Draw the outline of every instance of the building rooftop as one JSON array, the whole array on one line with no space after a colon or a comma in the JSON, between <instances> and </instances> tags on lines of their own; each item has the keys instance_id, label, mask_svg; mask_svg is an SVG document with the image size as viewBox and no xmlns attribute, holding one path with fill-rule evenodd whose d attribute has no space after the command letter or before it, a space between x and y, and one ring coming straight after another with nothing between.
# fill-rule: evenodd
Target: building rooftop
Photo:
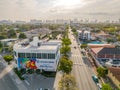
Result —
<instances>
[{"instance_id":1,"label":"building rooftop","mask_svg":"<svg viewBox=\"0 0 120 90\"><path fill-rule=\"evenodd\" d=\"M50 41L44 41L40 40L36 37L34 37L32 42L28 42L28 41L16 43L14 46L14 48L19 49L29 49L33 50L31 49L36 50L56 50L57 49L60 44L61 46L61 41L55 41L57 40L53 41L54 40Z\"/></svg>"},{"instance_id":2,"label":"building rooftop","mask_svg":"<svg viewBox=\"0 0 120 90\"><path fill-rule=\"evenodd\" d=\"M116 78L116 79L120 81L120 68L118 67L110 67L109 70Z\"/></svg>"},{"instance_id":3,"label":"building rooftop","mask_svg":"<svg viewBox=\"0 0 120 90\"><path fill-rule=\"evenodd\" d=\"M0 40L0 41L4 42L15 41L18 39L16 38L13 38L9 39L4 39Z\"/></svg>"},{"instance_id":4,"label":"building rooftop","mask_svg":"<svg viewBox=\"0 0 120 90\"><path fill-rule=\"evenodd\" d=\"M84 30L76 30L80 33L82 32L85 33L90 33L90 31Z\"/></svg>"},{"instance_id":5,"label":"building rooftop","mask_svg":"<svg viewBox=\"0 0 120 90\"><path fill-rule=\"evenodd\" d=\"M96 54L104 48L102 47L98 47L100 48L91 48L92 51Z\"/></svg>"},{"instance_id":6,"label":"building rooftop","mask_svg":"<svg viewBox=\"0 0 120 90\"><path fill-rule=\"evenodd\" d=\"M109 44L90 44L89 42L88 47L93 48L106 47L110 48L114 48L116 46Z\"/></svg>"},{"instance_id":7,"label":"building rooftop","mask_svg":"<svg viewBox=\"0 0 120 90\"><path fill-rule=\"evenodd\" d=\"M97 53L99 54L120 54L120 49L118 48L105 48L107 47L103 48L104 49L100 50L101 51Z\"/></svg>"}]
</instances>

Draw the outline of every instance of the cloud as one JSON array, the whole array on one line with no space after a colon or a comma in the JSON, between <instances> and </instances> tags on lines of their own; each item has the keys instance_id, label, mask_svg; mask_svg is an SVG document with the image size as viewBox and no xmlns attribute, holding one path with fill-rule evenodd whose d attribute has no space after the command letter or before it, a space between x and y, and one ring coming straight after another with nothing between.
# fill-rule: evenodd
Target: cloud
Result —
<instances>
[{"instance_id":1,"label":"cloud","mask_svg":"<svg viewBox=\"0 0 120 90\"><path fill-rule=\"evenodd\" d=\"M111 16L115 17L120 18L119 13L120 15L120 0L81 0L82 4L81 6L81 3L77 3L77 0L72 0L69 4L65 6L65 4L63 3L65 0L61 0L63 1L60 5L59 3L55 4L58 1L62 1L60 0L0 0L0 11L1 11L0 15L0 19L4 19L21 20L37 19L47 19L62 18L85 17L96 17L97 19L97 16L105 16L103 17ZM76 1L75 3L71 3L74 1ZM69 0L66 0L67 1Z\"/></svg>"}]
</instances>

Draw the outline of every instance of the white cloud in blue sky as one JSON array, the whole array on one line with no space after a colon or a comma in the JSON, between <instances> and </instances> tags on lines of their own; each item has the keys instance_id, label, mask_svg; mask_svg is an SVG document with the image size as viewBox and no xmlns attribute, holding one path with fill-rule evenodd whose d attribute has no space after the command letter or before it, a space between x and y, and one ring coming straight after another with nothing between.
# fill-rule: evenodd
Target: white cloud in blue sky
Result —
<instances>
[{"instance_id":1,"label":"white cloud in blue sky","mask_svg":"<svg viewBox=\"0 0 120 90\"><path fill-rule=\"evenodd\" d=\"M93 17L93 18L98 16L107 17L114 16L118 18L120 18L119 16L120 12L120 0L0 0L0 19L5 19L18 20L22 20L39 19L51 19L62 18L66 19L71 18L78 18L76 17L84 18L88 18Z\"/></svg>"}]
</instances>

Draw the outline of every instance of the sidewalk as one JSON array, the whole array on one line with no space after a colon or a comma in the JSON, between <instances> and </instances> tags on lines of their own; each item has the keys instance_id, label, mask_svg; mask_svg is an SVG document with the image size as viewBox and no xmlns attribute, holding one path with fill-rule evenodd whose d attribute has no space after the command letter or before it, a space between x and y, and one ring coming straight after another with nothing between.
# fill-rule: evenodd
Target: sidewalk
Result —
<instances>
[{"instance_id":1,"label":"sidewalk","mask_svg":"<svg viewBox=\"0 0 120 90\"><path fill-rule=\"evenodd\" d=\"M59 82L63 74L61 71L58 71L56 75L56 76L53 88L55 89L53 90L60 90L58 89L59 85L58 87L59 83Z\"/></svg>"}]
</instances>

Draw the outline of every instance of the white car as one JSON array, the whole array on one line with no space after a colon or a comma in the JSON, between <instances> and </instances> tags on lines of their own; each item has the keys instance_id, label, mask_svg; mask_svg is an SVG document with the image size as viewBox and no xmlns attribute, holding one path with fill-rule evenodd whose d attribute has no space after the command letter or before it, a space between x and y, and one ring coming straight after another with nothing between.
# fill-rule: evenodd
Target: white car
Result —
<instances>
[{"instance_id":1,"label":"white car","mask_svg":"<svg viewBox=\"0 0 120 90\"><path fill-rule=\"evenodd\" d=\"M97 82L98 90L102 90L102 85L98 83Z\"/></svg>"}]
</instances>

